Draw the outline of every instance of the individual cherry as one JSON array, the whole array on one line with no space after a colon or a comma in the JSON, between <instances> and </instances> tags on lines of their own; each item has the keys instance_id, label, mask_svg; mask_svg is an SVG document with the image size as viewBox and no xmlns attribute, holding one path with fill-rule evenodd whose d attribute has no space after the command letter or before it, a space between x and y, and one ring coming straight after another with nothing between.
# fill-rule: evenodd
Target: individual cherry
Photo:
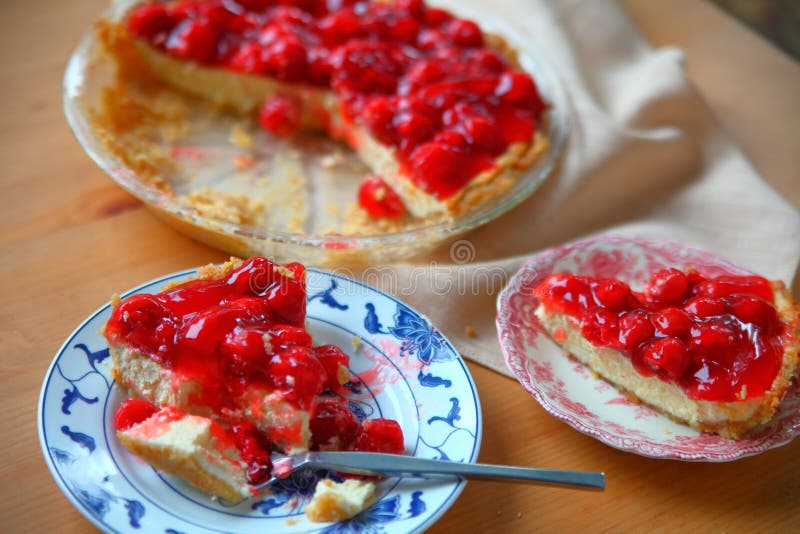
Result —
<instances>
[{"instance_id":1,"label":"individual cherry","mask_svg":"<svg viewBox=\"0 0 800 534\"><path fill-rule=\"evenodd\" d=\"M317 358L312 355L310 349L303 347L292 347L274 355L267 365L267 372L275 386L287 392L302 406L308 405L314 397L322 392L326 376L325 370Z\"/></svg>"},{"instance_id":2,"label":"individual cherry","mask_svg":"<svg viewBox=\"0 0 800 534\"><path fill-rule=\"evenodd\" d=\"M671 268L658 271L654 273L649 282L645 287L644 292L649 301L664 305L676 305L682 303L686 295L688 287L688 279L685 273L677 269Z\"/></svg>"},{"instance_id":3,"label":"individual cherry","mask_svg":"<svg viewBox=\"0 0 800 534\"><path fill-rule=\"evenodd\" d=\"M358 201L360 206L372 217L394 219L401 217L405 212L405 207L403 201L396 192L389 187L381 177L374 175L367 175L362 181L359 187L358 194Z\"/></svg>"},{"instance_id":4,"label":"individual cherry","mask_svg":"<svg viewBox=\"0 0 800 534\"><path fill-rule=\"evenodd\" d=\"M324 384L324 389L334 392L340 391L344 385L349 381L349 356L338 347L332 344L328 344L314 347L313 352L324 368L326 373L326 378Z\"/></svg>"},{"instance_id":5,"label":"individual cherry","mask_svg":"<svg viewBox=\"0 0 800 534\"><path fill-rule=\"evenodd\" d=\"M652 316L652 323L664 334L668 336L681 337L687 334L692 325L692 321L688 315L683 310L673 307L666 307L654 312Z\"/></svg>"},{"instance_id":6,"label":"individual cherry","mask_svg":"<svg viewBox=\"0 0 800 534\"><path fill-rule=\"evenodd\" d=\"M593 287L594 296L598 303L613 312L619 312L628 309L632 302L633 296L628 286L621 281L610 279L600 281Z\"/></svg>"},{"instance_id":7,"label":"individual cherry","mask_svg":"<svg viewBox=\"0 0 800 534\"><path fill-rule=\"evenodd\" d=\"M622 346L629 350L633 350L652 337L654 333L654 329L653 325L645 312L641 310L635 310L622 314L619 319L619 341Z\"/></svg>"},{"instance_id":8,"label":"individual cherry","mask_svg":"<svg viewBox=\"0 0 800 534\"><path fill-rule=\"evenodd\" d=\"M168 34L175 25L175 19L170 15L165 6L157 4L152 5L143 5L132 11L127 23L128 29L133 35L147 39L156 44L163 44Z\"/></svg>"},{"instance_id":9,"label":"individual cherry","mask_svg":"<svg viewBox=\"0 0 800 534\"><path fill-rule=\"evenodd\" d=\"M689 369L691 365L691 358L686 347L679 339L672 337L668 337L655 340L644 350L643 359L655 372L662 371L670 378L676 381L681 379Z\"/></svg>"},{"instance_id":10,"label":"individual cherry","mask_svg":"<svg viewBox=\"0 0 800 534\"><path fill-rule=\"evenodd\" d=\"M259 122L262 127L269 132L281 137L289 136L296 132L300 125L301 119L301 112L297 103L290 97L279 95L275 95L267 98L259 111Z\"/></svg>"},{"instance_id":11,"label":"individual cherry","mask_svg":"<svg viewBox=\"0 0 800 534\"><path fill-rule=\"evenodd\" d=\"M251 484L258 484L265 481L269 476L272 470L272 465L269 450L269 445L266 440L258 431L252 423L246 422L242 422L232 426L231 431L234 442L242 457L247 466L247 471L248 479Z\"/></svg>"},{"instance_id":12,"label":"individual cherry","mask_svg":"<svg viewBox=\"0 0 800 534\"><path fill-rule=\"evenodd\" d=\"M376 452L396 454L402 453L404 449L404 440L402 431L397 421L379 418L381 419L368 419L363 421L360 428L353 447L357 451Z\"/></svg>"},{"instance_id":13,"label":"individual cherry","mask_svg":"<svg viewBox=\"0 0 800 534\"><path fill-rule=\"evenodd\" d=\"M754 325L762 330L765 334L769 335L773 333L778 323L778 316L774 306L758 297L744 295L735 298L730 305L730 309L732 314L745 323Z\"/></svg>"},{"instance_id":14,"label":"individual cherry","mask_svg":"<svg viewBox=\"0 0 800 534\"><path fill-rule=\"evenodd\" d=\"M337 450L347 450L353 445L360 428L359 421L350 410L346 400L339 398L319 400L312 411L310 422L310 429L312 438L311 447L316 450L330 448Z\"/></svg>"},{"instance_id":15,"label":"individual cherry","mask_svg":"<svg viewBox=\"0 0 800 534\"><path fill-rule=\"evenodd\" d=\"M134 426L146 420L158 411L157 407L148 401L136 398L127 398L121 402L114 414L114 424L117 431L125 431Z\"/></svg>"},{"instance_id":16,"label":"individual cherry","mask_svg":"<svg viewBox=\"0 0 800 534\"><path fill-rule=\"evenodd\" d=\"M179 23L172 31L165 44L166 50L177 57L195 61L199 63L209 63L216 57L218 40L216 32L208 22L200 20L190 20L186 19Z\"/></svg>"},{"instance_id":17,"label":"individual cherry","mask_svg":"<svg viewBox=\"0 0 800 534\"><path fill-rule=\"evenodd\" d=\"M691 315L701 318L707 318L716 316L720 316L728 312L728 306L724 301L715 299L708 297L701 296L690 299L683 307L683 310Z\"/></svg>"}]
</instances>

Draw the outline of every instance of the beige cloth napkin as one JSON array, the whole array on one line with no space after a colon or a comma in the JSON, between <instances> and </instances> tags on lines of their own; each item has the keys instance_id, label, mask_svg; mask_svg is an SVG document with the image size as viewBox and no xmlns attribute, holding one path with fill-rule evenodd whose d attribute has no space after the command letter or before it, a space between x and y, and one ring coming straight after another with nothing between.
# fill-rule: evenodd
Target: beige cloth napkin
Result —
<instances>
[{"instance_id":1,"label":"beige cloth napkin","mask_svg":"<svg viewBox=\"0 0 800 534\"><path fill-rule=\"evenodd\" d=\"M533 252L592 233L607 232L653 237L665 237L705 248L769 278L791 282L800 259L800 215L762 180L735 145L726 136L684 75L681 51L674 48L652 49L640 36L617 3L594 0L521 1L517 0L473 0L470 5L516 27L554 66L565 82L573 108L572 129L563 164L533 196L509 213L464 237L448 249L413 263L387 267L394 277L378 276L378 285L393 293L427 315L465 357L508 375L495 330L496 298L501 288L498 280L509 278ZM439 3L464 12L457 0ZM474 327L476 336L467 335L467 326Z\"/></svg>"}]
</instances>

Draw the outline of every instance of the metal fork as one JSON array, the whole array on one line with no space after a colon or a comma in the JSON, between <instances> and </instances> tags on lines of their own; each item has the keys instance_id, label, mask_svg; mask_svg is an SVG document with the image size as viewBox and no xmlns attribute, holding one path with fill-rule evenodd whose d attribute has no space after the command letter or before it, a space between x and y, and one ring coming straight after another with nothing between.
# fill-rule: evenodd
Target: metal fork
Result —
<instances>
[{"instance_id":1,"label":"metal fork","mask_svg":"<svg viewBox=\"0 0 800 534\"><path fill-rule=\"evenodd\" d=\"M605 486L605 474L601 472L570 471L484 464L462 463L391 454L360 452L310 452L298 455L290 456L272 452L273 472L271 478L256 487L260 489L266 488L296 471L304 468L323 469L345 473L372 476L389 476L426 478L448 476L500 481L515 481L543 485L591 490L603 490Z\"/></svg>"}]
</instances>

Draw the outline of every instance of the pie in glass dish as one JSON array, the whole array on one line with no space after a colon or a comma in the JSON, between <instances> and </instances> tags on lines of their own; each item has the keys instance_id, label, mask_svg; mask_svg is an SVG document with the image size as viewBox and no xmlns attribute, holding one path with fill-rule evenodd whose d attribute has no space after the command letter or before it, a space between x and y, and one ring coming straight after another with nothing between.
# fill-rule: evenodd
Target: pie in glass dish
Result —
<instances>
[{"instance_id":1,"label":"pie in glass dish","mask_svg":"<svg viewBox=\"0 0 800 534\"><path fill-rule=\"evenodd\" d=\"M98 33L131 78L148 78L241 115L257 119L263 128L278 136L300 138L317 132L348 144L372 172L364 177L357 195L358 211L376 219L455 217L504 192L548 148L543 126L547 108L532 77L520 68L515 52L502 37L483 32L476 23L426 5L420 0L327 2L323 0L199 0L166 3L148 2L134 5L121 20L98 25Z\"/></svg>"}]
</instances>

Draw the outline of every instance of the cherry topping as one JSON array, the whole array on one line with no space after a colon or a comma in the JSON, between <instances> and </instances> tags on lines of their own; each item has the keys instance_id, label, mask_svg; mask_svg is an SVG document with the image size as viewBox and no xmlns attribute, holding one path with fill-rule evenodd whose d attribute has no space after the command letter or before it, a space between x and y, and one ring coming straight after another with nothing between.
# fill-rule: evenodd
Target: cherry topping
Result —
<instances>
[{"instance_id":1,"label":"cherry topping","mask_svg":"<svg viewBox=\"0 0 800 534\"><path fill-rule=\"evenodd\" d=\"M273 356L267 366L267 371L274 385L287 392L302 406L307 406L315 396L322 392L326 376L325 370L321 363L312 354L309 348L301 347L292 347Z\"/></svg>"},{"instance_id":2,"label":"cherry topping","mask_svg":"<svg viewBox=\"0 0 800 534\"><path fill-rule=\"evenodd\" d=\"M114 422L115 428L119 431L124 431L146 420L158 411L158 408L151 403L145 400L134 398L127 398L121 402L114 415Z\"/></svg>"},{"instance_id":3,"label":"cherry topping","mask_svg":"<svg viewBox=\"0 0 800 534\"><path fill-rule=\"evenodd\" d=\"M355 441L353 448L358 451L375 452L398 454L402 453L404 449L404 440L402 431L398 423L394 420L384 419L368 419L363 421Z\"/></svg>"},{"instance_id":4,"label":"cherry topping","mask_svg":"<svg viewBox=\"0 0 800 534\"><path fill-rule=\"evenodd\" d=\"M326 123L331 135L355 143L352 126L363 125L381 143L394 151L403 173L424 190L442 201L458 193L473 177L490 168L509 145L520 142L530 143L545 107L533 79L486 45L483 33L473 21L454 17L443 9L427 8L423 1L371 2L308 0L277 1L267 0L207 0L137 6L128 18L129 32L168 54L215 67L274 78L284 82L329 88L337 95L344 124L332 120ZM291 135L301 124L302 112L283 96L267 100L259 112L259 121L266 130L281 136ZM457 111L458 105L470 111Z\"/></svg>"},{"instance_id":5,"label":"cherry topping","mask_svg":"<svg viewBox=\"0 0 800 534\"><path fill-rule=\"evenodd\" d=\"M266 130L278 136L285 137L291 135L296 132L299 127L301 119L301 112L297 103L289 97L278 95L267 97L259 112L259 123Z\"/></svg>"},{"instance_id":6,"label":"cherry topping","mask_svg":"<svg viewBox=\"0 0 800 534\"><path fill-rule=\"evenodd\" d=\"M322 400L317 403L311 415L310 426L312 437L312 449L324 448L347 449L353 445L360 428L359 421L350 410L346 401L340 398Z\"/></svg>"},{"instance_id":7,"label":"cherry topping","mask_svg":"<svg viewBox=\"0 0 800 534\"><path fill-rule=\"evenodd\" d=\"M683 309L690 314L701 318L705 318L723 315L728 312L728 305L723 301L701 296L693 298L684 304Z\"/></svg>"},{"instance_id":8,"label":"cherry topping","mask_svg":"<svg viewBox=\"0 0 800 534\"><path fill-rule=\"evenodd\" d=\"M533 107L537 109L542 109L543 105L537 89L533 81L530 76L520 71L511 71L500 76L495 93L502 101L512 104L522 104Z\"/></svg>"},{"instance_id":9,"label":"cherry topping","mask_svg":"<svg viewBox=\"0 0 800 534\"><path fill-rule=\"evenodd\" d=\"M133 34L159 44L163 43L174 26L174 19L163 5L154 4L156 5L143 5L132 12L128 20L128 30Z\"/></svg>"},{"instance_id":10,"label":"cherry topping","mask_svg":"<svg viewBox=\"0 0 800 534\"><path fill-rule=\"evenodd\" d=\"M684 273L674 268L659 271L653 274L649 283L645 287L644 292L649 301L665 305L673 305L682 302L686 294L688 287L688 278Z\"/></svg>"},{"instance_id":11,"label":"cherry topping","mask_svg":"<svg viewBox=\"0 0 800 534\"><path fill-rule=\"evenodd\" d=\"M295 326L302 326L305 318L306 309L305 288L303 280L295 278L286 280L279 284L275 285L266 291L264 295L268 303L282 323Z\"/></svg>"},{"instance_id":12,"label":"cherry topping","mask_svg":"<svg viewBox=\"0 0 800 534\"><path fill-rule=\"evenodd\" d=\"M652 322L663 334L670 336L681 337L687 334L692 325L692 321L687 313L678 308L672 307L666 307L654 312L652 316Z\"/></svg>"},{"instance_id":13,"label":"cherry topping","mask_svg":"<svg viewBox=\"0 0 800 534\"><path fill-rule=\"evenodd\" d=\"M430 142L417 147L412 157L411 177L413 181L430 193L440 198L446 198L462 187L465 180L462 164L463 161L458 152L454 147L442 143Z\"/></svg>"},{"instance_id":14,"label":"cherry topping","mask_svg":"<svg viewBox=\"0 0 800 534\"><path fill-rule=\"evenodd\" d=\"M238 420L244 407L254 414L263 408L259 402L251 404L250 392L271 397L292 407L312 413L312 430L315 447L351 448L361 432L363 446L395 451L393 425L379 421L374 428L361 428L344 401L330 399L321 395L326 390L330 393L345 393L343 386L349 379L349 357L337 347L327 344L312 349L312 338L304 328L306 299L304 266L298 263L278 265L265 258L255 257L240 263L221 278L193 280L176 285L156 295L132 295L115 307L104 330L110 343L123 344L156 360L178 380L188 379L195 385L185 406L164 408L160 411L148 402L136 399L124 400L114 415L115 426L122 431L152 416L171 421L193 411L212 412L215 419L211 429L217 439L232 438L224 428L230 426L233 440L248 465L249 480L254 483L265 480L271 469L269 450L285 440L297 443L301 429L301 423L271 426L265 434L252 425ZM398 441L402 450L402 432Z\"/></svg>"},{"instance_id":15,"label":"cherry topping","mask_svg":"<svg viewBox=\"0 0 800 534\"><path fill-rule=\"evenodd\" d=\"M459 19L452 19L447 27L447 31L452 37L453 42L460 46L467 47L480 47L483 43L483 35L479 27L473 22L469 20Z\"/></svg>"},{"instance_id":16,"label":"cherry topping","mask_svg":"<svg viewBox=\"0 0 800 534\"><path fill-rule=\"evenodd\" d=\"M653 274L643 293L633 293L627 285L617 280L575 276L567 274L553 274L544 279L533 293L548 310L567 314L577 320L583 336L596 346L617 349L630 358L637 371L646 376L654 374L681 387L693 399L732 402L755 397L769 389L780 368L782 357L782 330L768 280L756 276L707 278L695 270L684 273L676 269L664 269ZM765 288L770 288L770 294L765 295Z\"/></svg>"},{"instance_id":17,"label":"cherry topping","mask_svg":"<svg viewBox=\"0 0 800 534\"><path fill-rule=\"evenodd\" d=\"M388 97L375 97L366 102L362 116L371 133L380 141L386 144L393 144L396 137L396 133L393 122L394 116L394 104Z\"/></svg>"},{"instance_id":18,"label":"cherry topping","mask_svg":"<svg viewBox=\"0 0 800 534\"><path fill-rule=\"evenodd\" d=\"M201 63L206 63L216 56L218 42L216 33L209 23L201 20L193 20L187 19L179 23L174 29L167 40L165 46L167 51L178 57L195 61Z\"/></svg>"},{"instance_id":19,"label":"cherry topping","mask_svg":"<svg viewBox=\"0 0 800 534\"><path fill-rule=\"evenodd\" d=\"M247 471L248 479L251 484L258 484L265 481L269 476L272 470L272 465L269 450L269 445L251 422L242 422L232 426L231 430L235 444L247 466Z\"/></svg>"},{"instance_id":20,"label":"cherry topping","mask_svg":"<svg viewBox=\"0 0 800 534\"><path fill-rule=\"evenodd\" d=\"M599 304L613 312L617 312L625 310L629 308L632 302L633 296L629 288L623 283L617 280L605 280L600 282L593 288L595 298Z\"/></svg>"},{"instance_id":21,"label":"cherry topping","mask_svg":"<svg viewBox=\"0 0 800 534\"><path fill-rule=\"evenodd\" d=\"M318 25L323 39L326 43L333 44L344 42L359 33L360 27L358 16L352 10L343 10L332 13L321 19Z\"/></svg>"},{"instance_id":22,"label":"cherry topping","mask_svg":"<svg viewBox=\"0 0 800 534\"><path fill-rule=\"evenodd\" d=\"M304 328L291 325L278 324L270 326L267 330L266 335L271 348L276 351L286 349L294 346L307 347L311 347L312 343L312 339L310 335Z\"/></svg>"},{"instance_id":23,"label":"cherry topping","mask_svg":"<svg viewBox=\"0 0 800 534\"><path fill-rule=\"evenodd\" d=\"M405 207L401 199L394 190L389 187L381 177L374 175L368 175L362 181L359 187L358 196L359 205L373 217L394 219L403 215L405 211Z\"/></svg>"},{"instance_id":24,"label":"cherry topping","mask_svg":"<svg viewBox=\"0 0 800 534\"><path fill-rule=\"evenodd\" d=\"M313 349L314 354L325 369L326 377L324 384L324 389L336 392L342 390L342 386L348 382L349 378L349 356L343 352L340 348L334 345L329 344L318 346Z\"/></svg>"},{"instance_id":25,"label":"cherry topping","mask_svg":"<svg viewBox=\"0 0 800 534\"><path fill-rule=\"evenodd\" d=\"M778 317L774 306L760 298L753 296L743 295L735 298L730 305L731 312L744 323L750 323L759 327L765 334L770 335L775 331L778 323Z\"/></svg>"},{"instance_id":26,"label":"cherry topping","mask_svg":"<svg viewBox=\"0 0 800 534\"><path fill-rule=\"evenodd\" d=\"M773 293L768 281L762 277L756 276L721 276L711 281L703 281L698 284L695 289L695 293L702 296L718 299L736 294L747 294L756 296L770 303L773 303Z\"/></svg>"},{"instance_id":27,"label":"cherry topping","mask_svg":"<svg viewBox=\"0 0 800 534\"><path fill-rule=\"evenodd\" d=\"M420 113L410 112L405 112L400 114L395 120L396 129L403 143L408 146L414 146L431 138L435 130L435 126L432 120Z\"/></svg>"},{"instance_id":28,"label":"cherry topping","mask_svg":"<svg viewBox=\"0 0 800 534\"><path fill-rule=\"evenodd\" d=\"M463 130L468 140L476 147L481 150L492 152L497 148L500 143L500 136L496 124L490 119L481 115L474 115L466 118L462 123Z\"/></svg>"},{"instance_id":29,"label":"cherry topping","mask_svg":"<svg viewBox=\"0 0 800 534\"><path fill-rule=\"evenodd\" d=\"M672 337L668 337L658 339L652 342L643 352L643 359L650 367L653 371L666 373L666 375L675 380L682 378L691 365L691 359L688 351L686 347L679 339Z\"/></svg>"},{"instance_id":30,"label":"cherry topping","mask_svg":"<svg viewBox=\"0 0 800 534\"><path fill-rule=\"evenodd\" d=\"M229 359L229 370L232 374L245 375L252 375L262 371L268 362L264 344L264 334L260 331L241 328L237 327L227 334L220 346L219 350L221 354Z\"/></svg>"},{"instance_id":31,"label":"cherry topping","mask_svg":"<svg viewBox=\"0 0 800 534\"><path fill-rule=\"evenodd\" d=\"M585 338L598 345L608 346L612 346L620 339L619 328L619 321L616 314L608 310L599 307L589 314L585 315L581 327L581 332Z\"/></svg>"},{"instance_id":32,"label":"cherry topping","mask_svg":"<svg viewBox=\"0 0 800 534\"><path fill-rule=\"evenodd\" d=\"M626 348L630 350L635 349L654 335L654 327L647 315L647 313L641 310L634 310L620 315L619 322L619 342Z\"/></svg>"}]
</instances>

